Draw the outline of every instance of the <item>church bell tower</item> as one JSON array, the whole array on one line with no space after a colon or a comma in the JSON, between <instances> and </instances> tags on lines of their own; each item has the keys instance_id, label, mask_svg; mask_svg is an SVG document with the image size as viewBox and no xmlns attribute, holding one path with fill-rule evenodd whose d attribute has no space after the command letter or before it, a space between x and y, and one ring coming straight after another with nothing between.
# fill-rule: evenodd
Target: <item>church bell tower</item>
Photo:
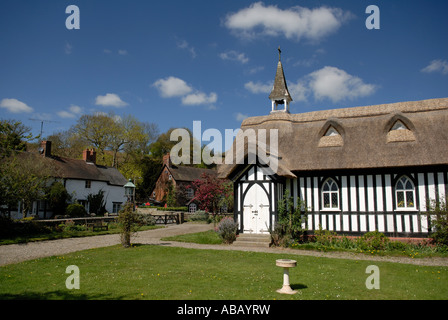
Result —
<instances>
[{"instance_id":1,"label":"church bell tower","mask_svg":"<svg viewBox=\"0 0 448 320\"><path fill-rule=\"evenodd\" d=\"M288 90L284 73L281 61L281 50L279 46L278 50L279 54L279 59L275 78L273 88L269 96L272 103L272 108L271 113L284 112L289 114L289 104L293 100ZM278 105L284 105L284 109L279 109Z\"/></svg>"}]
</instances>

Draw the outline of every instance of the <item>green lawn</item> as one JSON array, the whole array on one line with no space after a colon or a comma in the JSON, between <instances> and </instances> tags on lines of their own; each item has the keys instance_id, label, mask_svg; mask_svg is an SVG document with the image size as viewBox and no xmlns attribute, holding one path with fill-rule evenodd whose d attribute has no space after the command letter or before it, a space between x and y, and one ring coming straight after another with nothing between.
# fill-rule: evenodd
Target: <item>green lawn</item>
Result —
<instances>
[{"instance_id":1,"label":"green lawn","mask_svg":"<svg viewBox=\"0 0 448 320\"><path fill-rule=\"evenodd\" d=\"M448 267L425 267L403 264L321 258L304 256L235 251L201 250L149 245L140 245L127 249L117 246L88 250L57 257L46 258L0 267L0 299L170 299L177 300L200 299L232 300L237 299L386 299L448 299ZM298 261L298 266L290 271L290 278L293 289L298 289L298 294L292 296L279 294L274 291L282 286L282 269L275 266L275 260L280 258L290 258ZM364 284L369 274L365 274L367 265L378 265L380 272L380 290L368 290ZM65 272L68 265L77 265L80 271L80 290L69 290L64 286L68 276Z\"/></svg>"},{"instance_id":2,"label":"green lawn","mask_svg":"<svg viewBox=\"0 0 448 320\"><path fill-rule=\"evenodd\" d=\"M161 239L161 240L166 241L171 241L186 242L202 244L222 244L223 240L221 238L215 231L211 230L203 232L184 234L182 235L167 237Z\"/></svg>"}]
</instances>

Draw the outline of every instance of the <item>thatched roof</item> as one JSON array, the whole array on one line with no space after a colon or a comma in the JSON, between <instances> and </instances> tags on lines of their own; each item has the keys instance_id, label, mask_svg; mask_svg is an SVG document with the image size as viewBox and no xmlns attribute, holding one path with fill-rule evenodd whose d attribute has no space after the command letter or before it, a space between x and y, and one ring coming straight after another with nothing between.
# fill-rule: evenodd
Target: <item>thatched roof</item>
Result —
<instances>
[{"instance_id":1,"label":"thatched roof","mask_svg":"<svg viewBox=\"0 0 448 320\"><path fill-rule=\"evenodd\" d=\"M274 113L269 115L249 118L243 121L241 129L253 129L258 133L258 129L278 129L278 148L279 166L278 175L291 177L293 172L319 170L359 169L438 165L448 165L448 98L388 104L371 106L329 110L298 114ZM234 163L229 165L221 165L219 169L220 177L229 177L240 166ZM400 130L391 130L398 121L401 123Z\"/></svg>"},{"instance_id":2,"label":"thatched roof","mask_svg":"<svg viewBox=\"0 0 448 320\"><path fill-rule=\"evenodd\" d=\"M201 168L184 166L176 166L172 165L168 168L174 179L175 180L177 181L192 182L196 180L201 179L203 174L207 174L209 175L216 176L217 173L216 170L212 169Z\"/></svg>"}]
</instances>

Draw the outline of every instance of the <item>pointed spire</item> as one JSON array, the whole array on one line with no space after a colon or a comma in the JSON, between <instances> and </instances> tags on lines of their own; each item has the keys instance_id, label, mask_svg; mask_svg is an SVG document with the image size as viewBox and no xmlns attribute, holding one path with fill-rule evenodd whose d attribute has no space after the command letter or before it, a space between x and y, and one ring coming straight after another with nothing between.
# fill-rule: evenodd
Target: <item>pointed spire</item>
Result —
<instances>
[{"instance_id":1,"label":"pointed spire","mask_svg":"<svg viewBox=\"0 0 448 320\"><path fill-rule=\"evenodd\" d=\"M279 46L278 50L279 54L279 59L273 88L268 98L272 101L272 112L279 111L289 112L289 103L293 100L288 90L281 61L281 50ZM284 110L277 110L277 106L279 105L285 105Z\"/></svg>"}]
</instances>

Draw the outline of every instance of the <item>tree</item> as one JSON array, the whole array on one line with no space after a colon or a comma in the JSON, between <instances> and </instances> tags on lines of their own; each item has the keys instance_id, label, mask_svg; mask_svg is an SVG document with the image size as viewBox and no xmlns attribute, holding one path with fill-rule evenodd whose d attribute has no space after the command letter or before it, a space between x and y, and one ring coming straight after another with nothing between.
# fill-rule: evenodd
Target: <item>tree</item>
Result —
<instances>
[{"instance_id":1,"label":"tree","mask_svg":"<svg viewBox=\"0 0 448 320\"><path fill-rule=\"evenodd\" d=\"M126 164L133 161L134 163L148 152L150 143L154 141L158 131L157 125L141 122L131 115L118 116L113 113L106 114L102 113L97 113L92 115L83 115L75 126L74 131L78 137L88 142L93 147L97 149L100 164L119 168L121 163ZM120 157L121 153L125 153L124 157Z\"/></svg>"},{"instance_id":2,"label":"tree","mask_svg":"<svg viewBox=\"0 0 448 320\"><path fill-rule=\"evenodd\" d=\"M106 150L110 147L111 143L111 135L117 132L116 126L117 126L112 116L102 113L98 113L91 115L85 115L81 116L74 128L74 130L79 137L85 140L97 149L98 155L99 160L102 161L102 164L106 165Z\"/></svg>"},{"instance_id":3,"label":"tree","mask_svg":"<svg viewBox=\"0 0 448 320\"><path fill-rule=\"evenodd\" d=\"M83 152L86 148L90 146L90 143L84 139L81 138L76 132L75 128L73 126L67 130L54 133L45 139L52 142L52 155L69 158L78 159L82 157Z\"/></svg>"},{"instance_id":4,"label":"tree","mask_svg":"<svg viewBox=\"0 0 448 320\"><path fill-rule=\"evenodd\" d=\"M170 153L172 147L176 145L178 141L171 141L170 138L172 131L176 129L177 128L170 128L168 131L159 135L156 141L151 144L150 147L151 156L155 159L162 159L165 154ZM187 130L191 133L188 129Z\"/></svg>"},{"instance_id":5,"label":"tree","mask_svg":"<svg viewBox=\"0 0 448 320\"><path fill-rule=\"evenodd\" d=\"M200 179L194 181L193 184L195 192L194 200L198 200L200 209L212 214L214 218L218 214L223 203L223 199L230 198L233 196L231 185L224 180L218 178L209 174L203 173Z\"/></svg>"},{"instance_id":6,"label":"tree","mask_svg":"<svg viewBox=\"0 0 448 320\"><path fill-rule=\"evenodd\" d=\"M0 159L9 156L14 152L21 151L26 151L26 142L35 139L31 133L31 129L23 124L19 121L11 120L0 120Z\"/></svg>"},{"instance_id":7,"label":"tree","mask_svg":"<svg viewBox=\"0 0 448 320\"><path fill-rule=\"evenodd\" d=\"M138 183L136 190L136 197L137 201L145 201L153 195L150 193L154 190L156 183L158 177L162 169L162 164L160 160L154 159L148 156L145 156L139 161L138 165L141 171L140 177L142 177L141 182Z\"/></svg>"},{"instance_id":8,"label":"tree","mask_svg":"<svg viewBox=\"0 0 448 320\"><path fill-rule=\"evenodd\" d=\"M27 216L32 206L33 202L37 199L41 199L45 198L44 191L51 174L50 169L41 161L36 161L36 155L32 154L23 153L19 155L14 155L6 159L3 159L0 165L1 173L2 196L1 201L8 205L16 204L20 201L22 202L23 214L23 219Z\"/></svg>"}]
</instances>

